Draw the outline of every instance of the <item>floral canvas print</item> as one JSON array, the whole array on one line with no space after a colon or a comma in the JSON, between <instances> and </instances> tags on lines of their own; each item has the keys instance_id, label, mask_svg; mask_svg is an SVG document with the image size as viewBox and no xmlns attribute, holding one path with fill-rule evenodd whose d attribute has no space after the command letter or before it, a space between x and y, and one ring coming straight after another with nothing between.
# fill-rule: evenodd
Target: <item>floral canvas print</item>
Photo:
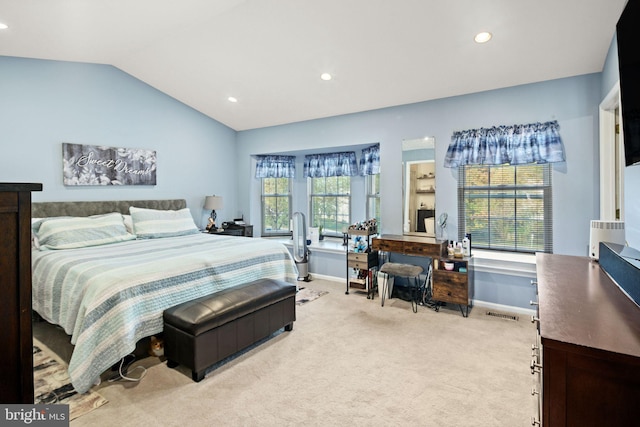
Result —
<instances>
[{"instance_id":1,"label":"floral canvas print","mask_svg":"<svg viewBox=\"0 0 640 427\"><path fill-rule=\"evenodd\" d=\"M120 148L63 143L63 183L68 186L111 185L156 185L156 151L143 149Z\"/></svg>"}]
</instances>

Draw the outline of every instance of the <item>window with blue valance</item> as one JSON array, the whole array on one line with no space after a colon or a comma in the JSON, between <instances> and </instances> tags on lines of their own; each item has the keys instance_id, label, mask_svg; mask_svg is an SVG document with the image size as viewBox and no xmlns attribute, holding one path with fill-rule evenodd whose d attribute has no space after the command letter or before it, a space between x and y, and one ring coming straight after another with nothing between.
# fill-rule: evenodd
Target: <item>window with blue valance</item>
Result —
<instances>
[{"instance_id":1,"label":"window with blue valance","mask_svg":"<svg viewBox=\"0 0 640 427\"><path fill-rule=\"evenodd\" d=\"M500 165L504 164L515 165L537 163L549 163L565 161L564 147L559 132L559 126L556 120L549 122L475 129L454 132L446 154L444 166L451 168L467 165Z\"/></svg>"},{"instance_id":2,"label":"window with blue valance","mask_svg":"<svg viewBox=\"0 0 640 427\"><path fill-rule=\"evenodd\" d=\"M375 175L380 173L380 144L376 144L362 150L362 155L360 159L360 175Z\"/></svg>"},{"instance_id":3,"label":"window with blue valance","mask_svg":"<svg viewBox=\"0 0 640 427\"><path fill-rule=\"evenodd\" d=\"M256 172L255 177L258 178L295 178L295 156L265 155L257 156Z\"/></svg>"},{"instance_id":4,"label":"window with blue valance","mask_svg":"<svg viewBox=\"0 0 640 427\"><path fill-rule=\"evenodd\" d=\"M358 167L355 152L349 150L348 152L328 153L305 155L304 170L304 178L314 178L338 176L354 176L358 175Z\"/></svg>"}]
</instances>

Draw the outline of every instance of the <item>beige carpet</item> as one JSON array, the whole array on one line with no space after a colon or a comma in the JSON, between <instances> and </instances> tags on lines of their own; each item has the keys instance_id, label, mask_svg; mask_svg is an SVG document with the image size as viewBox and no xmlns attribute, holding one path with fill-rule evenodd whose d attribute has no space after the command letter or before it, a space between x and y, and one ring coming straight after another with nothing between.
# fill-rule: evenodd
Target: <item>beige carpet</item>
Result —
<instances>
[{"instance_id":1,"label":"beige carpet","mask_svg":"<svg viewBox=\"0 0 640 427\"><path fill-rule=\"evenodd\" d=\"M63 362L46 346L38 340L34 338L33 350L34 366L34 402L37 404L65 404L69 406L69 419L73 420L109 402L98 393L91 391L81 395L76 392L71 385L67 371L67 365Z\"/></svg>"},{"instance_id":2,"label":"beige carpet","mask_svg":"<svg viewBox=\"0 0 640 427\"><path fill-rule=\"evenodd\" d=\"M384 307L380 307L380 299L368 300L364 293L355 292L345 295L343 283L315 280L303 286L328 294L297 307L297 318L292 332L283 332L210 372L201 383L193 382L189 371L181 367L171 369L159 358L147 358L135 363L148 369L146 376L140 383L103 381L96 389L111 402L72 422L71 426L296 426L300 425L321 426L472 426L509 427L529 425L535 406L530 391L534 380L529 371L530 350L536 330L528 320L512 321L490 317L480 308L472 309L468 318L463 318L457 308L442 308L439 313L421 306L414 315L409 303L398 299L387 300ZM54 334L40 327L40 332L55 341ZM69 352L62 346L60 353Z\"/></svg>"}]
</instances>

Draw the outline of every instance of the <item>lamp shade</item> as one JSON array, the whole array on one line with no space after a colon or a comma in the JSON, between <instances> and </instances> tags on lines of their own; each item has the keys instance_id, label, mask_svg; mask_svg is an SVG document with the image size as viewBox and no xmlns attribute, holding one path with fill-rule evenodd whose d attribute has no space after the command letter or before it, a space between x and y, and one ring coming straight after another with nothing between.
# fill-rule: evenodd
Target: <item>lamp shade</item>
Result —
<instances>
[{"instance_id":1,"label":"lamp shade","mask_svg":"<svg viewBox=\"0 0 640 427\"><path fill-rule=\"evenodd\" d=\"M204 209L211 210L219 210L223 208L223 200L221 196L206 196L205 200Z\"/></svg>"}]
</instances>

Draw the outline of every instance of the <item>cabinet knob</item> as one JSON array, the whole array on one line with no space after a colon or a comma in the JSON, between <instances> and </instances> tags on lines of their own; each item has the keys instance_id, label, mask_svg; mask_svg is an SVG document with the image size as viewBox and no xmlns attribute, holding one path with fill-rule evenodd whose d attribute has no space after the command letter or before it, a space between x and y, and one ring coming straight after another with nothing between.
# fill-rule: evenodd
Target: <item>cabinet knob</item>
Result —
<instances>
[{"instance_id":1,"label":"cabinet knob","mask_svg":"<svg viewBox=\"0 0 640 427\"><path fill-rule=\"evenodd\" d=\"M535 323L540 321L540 319L532 315L531 318L531 323Z\"/></svg>"},{"instance_id":2,"label":"cabinet knob","mask_svg":"<svg viewBox=\"0 0 640 427\"><path fill-rule=\"evenodd\" d=\"M533 286L537 286L538 284L537 280L533 279L530 282L531 285Z\"/></svg>"},{"instance_id":3,"label":"cabinet knob","mask_svg":"<svg viewBox=\"0 0 640 427\"><path fill-rule=\"evenodd\" d=\"M536 306L540 304L536 301L530 300L530 305L535 306Z\"/></svg>"},{"instance_id":4,"label":"cabinet knob","mask_svg":"<svg viewBox=\"0 0 640 427\"><path fill-rule=\"evenodd\" d=\"M539 422L536 418L537 417L531 417L531 425L534 426L541 426L540 420Z\"/></svg>"},{"instance_id":5,"label":"cabinet knob","mask_svg":"<svg viewBox=\"0 0 640 427\"><path fill-rule=\"evenodd\" d=\"M534 396L537 394L539 394L539 390L538 392L534 386L531 391L531 395Z\"/></svg>"}]
</instances>

